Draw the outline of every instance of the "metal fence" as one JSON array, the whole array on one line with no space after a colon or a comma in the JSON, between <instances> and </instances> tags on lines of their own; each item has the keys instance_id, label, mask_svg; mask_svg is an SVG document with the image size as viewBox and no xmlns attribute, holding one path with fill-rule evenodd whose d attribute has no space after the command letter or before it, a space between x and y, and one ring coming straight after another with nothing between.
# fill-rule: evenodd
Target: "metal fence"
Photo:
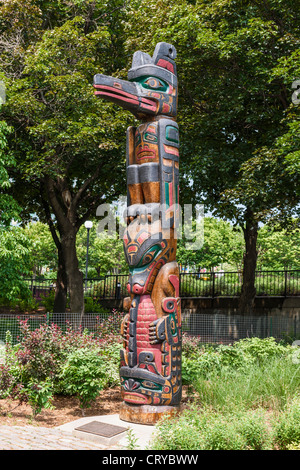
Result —
<instances>
[{"instance_id":1,"label":"metal fence","mask_svg":"<svg viewBox=\"0 0 300 470\"><path fill-rule=\"evenodd\" d=\"M94 299L120 299L128 295L126 285L127 287L128 275L126 274L122 274L118 275L107 275L97 278L92 278L84 279L84 296L93 298ZM41 301L51 293L55 291L56 279L42 279L24 278L23 280L31 291L34 297L37 301Z\"/></svg>"},{"instance_id":2,"label":"metal fence","mask_svg":"<svg viewBox=\"0 0 300 470\"><path fill-rule=\"evenodd\" d=\"M277 340L285 340L292 341L300 338L300 322L299 318L295 316L291 318L280 316L248 316L216 314L207 314L183 313L182 320L182 330L185 334L196 336L200 342L216 344L229 344L244 338L257 337L262 338L273 337ZM103 322L109 321L109 331L113 330L120 331L120 324L121 318L120 314L110 315L108 320L108 314L85 314L82 319L80 314L72 314L25 315L18 315L0 314L0 346L4 346L7 331L10 332L14 344L20 341L22 337L20 326L20 321L27 320L31 330L34 330L45 324L56 324L65 331L68 328L83 331L84 329L97 334L103 326Z\"/></svg>"},{"instance_id":3,"label":"metal fence","mask_svg":"<svg viewBox=\"0 0 300 470\"><path fill-rule=\"evenodd\" d=\"M6 337L8 330L11 336L13 344L20 342L22 338L22 329L19 324L24 321L29 325L31 332L43 325L57 325L64 332L71 330L71 331L82 332L87 331L96 334L103 332L103 326L107 321L106 328L111 332L120 330L121 320L124 315L119 312L93 314L85 313L84 315L75 313L66 313L28 314L22 314L18 315L14 314L0 314L0 346L4 344L6 340Z\"/></svg>"},{"instance_id":4,"label":"metal fence","mask_svg":"<svg viewBox=\"0 0 300 470\"><path fill-rule=\"evenodd\" d=\"M292 317L274 316L265 315L257 316L228 315L224 314L187 314L183 315L183 331L191 335L198 337L201 342L206 343L229 344L244 338L258 337L259 338L274 337L277 341L281 340L292 341L300 337L300 319L296 316Z\"/></svg>"},{"instance_id":5,"label":"metal fence","mask_svg":"<svg viewBox=\"0 0 300 470\"><path fill-rule=\"evenodd\" d=\"M204 273L198 272L193 272L189 273L185 272L180 272L180 298L201 298L234 297L240 295L242 284L242 273L237 271L235 272L214 272L213 271ZM295 296L300 296L300 270L293 270L269 271L262 270L256 271L255 284L257 297L272 296L284 297ZM85 297L90 297L94 299L121 299L128 295L127 288L128 274L120 274L118 275L108 275L98 278L89 278L84 281L84 293ZM24 279L32 293L34 298L39 301L55 290L55 285L56 281L53 279Z\"/></svg>"},{"instance_id":6,"label":"metal fence","mask_svg":"<svg viewBox=\"0 0 300 470\"><path fill-rule=\"evenodd\" d=\"M230 272L180 273L180 297L193 297L197 298L202 297L210 298L223 297L229 297L240 296L243 279L241 272ZM257 297L272 296L287 297L300 295L300 270L296 270L268 271L262 270L256 272L255 280L256 294Z\"/></svg>"}]
</instances>

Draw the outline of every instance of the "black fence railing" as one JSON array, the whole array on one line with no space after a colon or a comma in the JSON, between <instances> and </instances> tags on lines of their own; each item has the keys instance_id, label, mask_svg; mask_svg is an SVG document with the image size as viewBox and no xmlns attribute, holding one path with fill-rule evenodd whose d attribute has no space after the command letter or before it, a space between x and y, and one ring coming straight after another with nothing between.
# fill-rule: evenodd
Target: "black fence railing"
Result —
<instances>
[{"instance_id":1,"label":"black fence railing","mask_svg":"<svg viewBox=\"0 0 300 470\"><path fill-rule=\"evenodd\" d=\"M180 273L180 297L193 297L197 298L202 297L206 298L227 297L231 297L240 296L243 280L242 272L216 272L194 273ZM256 297L272 296L285 297L296 296L300 296L300 270L293 270L269 271L261 270L256 272L255 281Z\"/></svg>"},{"instance_id":2,"label":"black fence railing","mask_svg":"<svg viewBox=\"0 0 300 470\"><path fill-rule=\"evenodd\" d=\"M199 272L180 272L180 298L206 298L229 297L236 297L241 294L242 280L242 273L237 271L235 272ZM261 270L256 272L255 284L257 297L273 296L284 297L291 297L300 296L300 270L295 270L267 271ZM121 299L128 295L127 290L128 274L120 274L118 275L108 275L98 278L89 278L84 281L84 295L95 300L99 299ZM32 292L34 298L39 301L48 296L50 292L54 292L55 288L55 280L47 279L24 279Z\"/></svg>"}]
</instances>

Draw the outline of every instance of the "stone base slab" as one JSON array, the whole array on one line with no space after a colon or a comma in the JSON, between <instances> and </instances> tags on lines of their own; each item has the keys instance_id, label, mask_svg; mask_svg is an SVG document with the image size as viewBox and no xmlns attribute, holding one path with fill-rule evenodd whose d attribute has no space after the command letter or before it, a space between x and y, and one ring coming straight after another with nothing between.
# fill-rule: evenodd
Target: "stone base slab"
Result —
<instances>
[{"instance_id":1,"label":"stone base slab","mask_svg":"<svg viewBox=\"0 0 300 470\"><path fill-rule=\"evenodd\" d=\"M138 405L131 405L123 402L120 409L119 418L123 421L140 424L149 425L155 425L162 417L167 415L171 416L181 411L181 406L172 406Z\"/></svg>"}]
</instances>

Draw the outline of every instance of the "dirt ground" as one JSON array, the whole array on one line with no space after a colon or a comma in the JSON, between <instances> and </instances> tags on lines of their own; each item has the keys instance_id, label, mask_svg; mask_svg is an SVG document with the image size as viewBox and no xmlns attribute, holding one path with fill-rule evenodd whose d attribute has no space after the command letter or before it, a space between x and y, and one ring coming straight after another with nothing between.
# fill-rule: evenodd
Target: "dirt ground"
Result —
<instances>
[{"instance_id":1,"label":"dirt ground","mask_svg":"<svg viewBox=\"0 0 300 470\"><path fill-rule=\"evenodd\" d=\"M0 425L21 426L30 425L34 425L53 428L78 419L83 417L82 410L79 405L79 400L74 397L68 397L63 396L59 397L55 397L52 403L55 409L45 409L33 419L31 406L24 404L17 406L17 402L12 400L6 400L0 399ZM118 414L122 400L119 386L108 390L103 390L90 408L84 409L84 417L95 416L110 414ZM182 403L188 403L187 390L183 387L183 396Z\"/></svg>"},{"instance_id":2,"label":"dirt ground","mask_svg":"<svg viewBox=\"0 0 300 470\"><path fill-rule=\"evenodd\" d=\"M33 419L31 406L26 404L18 405L17 401L9 400L0 400L0 425L22 426L29 425L37 425L51 428L56 427L83 417L82 410L79 405L79 400L74 397L68 397L63 396L59 397L55 397L52 403L55 409L45 409ZM84 416L95 416L107 414L117 414L122 401L119 387L102 391L91 407L84 410Z\"/></svg>"}]
</instances>

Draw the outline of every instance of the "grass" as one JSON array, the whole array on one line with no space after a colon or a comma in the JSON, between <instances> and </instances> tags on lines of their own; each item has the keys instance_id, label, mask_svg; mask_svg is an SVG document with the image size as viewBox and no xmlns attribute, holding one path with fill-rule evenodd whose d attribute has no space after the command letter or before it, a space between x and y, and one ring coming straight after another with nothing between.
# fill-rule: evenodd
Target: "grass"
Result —
<instances>
[{"instance_id":1,"label":"grass","mask_svg":"<svg viewBox=\"0 0 300 470\"><path fill-rule=\"evenodd\" d=\"M206 377L199 377L194 386L196 392L201 398L201 403L216 410L223 409L229 410L236 409L244 409L262 407L277 410L281 410L299 390L300 380L300 365L293 364L291 360L286 360L279 358L274 358L259 366L257 363L244 368L232 369L224 368L218 373L211 372L208 381Z\"/></svg>"},{"instance_id":2,"label":"grass","mask_svg":"<svg viewBox=\"0 0 300 470\"><path fill-rule=\"evenodd\" d=\"M273 338L263 339L254 338L238 342L232 346L223 346L215 348L198 348L192 343L184 353L183 368L183 377L194 393L193 399L185 410L176 417L164 419L157 425L157 431L151 445L152 450L271 450L276 449L291 450L300 449L300 358L293 359L295 348L278 344Z\"/></svg>"}]
</instances>

